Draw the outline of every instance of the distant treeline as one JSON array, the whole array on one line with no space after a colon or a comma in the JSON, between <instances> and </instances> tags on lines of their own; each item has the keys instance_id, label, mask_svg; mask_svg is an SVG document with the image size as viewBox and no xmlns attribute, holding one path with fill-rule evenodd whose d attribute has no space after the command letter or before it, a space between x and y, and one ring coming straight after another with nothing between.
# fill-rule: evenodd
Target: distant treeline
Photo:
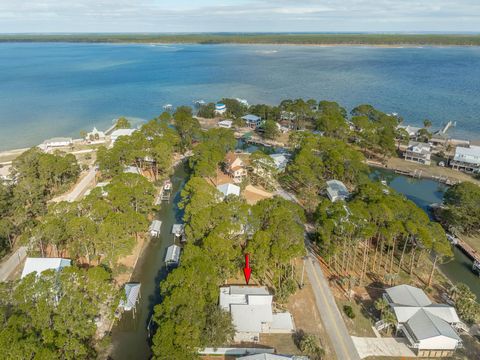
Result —
<instances>
[{"instance_id":1,"label":"distant treeline","mask_svg":"<svg viewBox=\"0 0 480 360\"><path fill-rule=\"evenodd\" d=\"M214 44L232 43L241 44L287 44L310 45L370 45L387 46L410 45L448 45L480 46L480 34L463 35L459 34L303 34L290 34L230 33L228 34L6 34L0 35L0 42L76 42L99 43L181 43Z\"/></svg>"}]
</instances>

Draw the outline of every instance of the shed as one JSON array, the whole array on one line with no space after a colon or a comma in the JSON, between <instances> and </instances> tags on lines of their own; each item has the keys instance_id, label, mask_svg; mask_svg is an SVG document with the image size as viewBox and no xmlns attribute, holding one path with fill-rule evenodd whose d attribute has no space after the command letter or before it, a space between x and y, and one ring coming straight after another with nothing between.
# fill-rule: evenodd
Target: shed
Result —
<instances>
[{"instance_id":1,"label":"shed","mask_svg":"<svg viewBox=\"0 0 480 360\"><path fill-rule=\"evenodd\" d=\"M162 222L159 220L153 220L149 228L149 232L152 237L157 237L160 235Z\"/></svg>"},{"instance_id":2,"label":"shed","mask_svg":"<svg viewBox=\"0 0 480 360\"><path fill-rule=\"evenodd\" d=\"M165 258L165 263L167 267L172 266L176 266L179 264L181 248L179 246L175 245L171 245L171 246L167 248L167 250Z\"/></svg>"}]
</instances>

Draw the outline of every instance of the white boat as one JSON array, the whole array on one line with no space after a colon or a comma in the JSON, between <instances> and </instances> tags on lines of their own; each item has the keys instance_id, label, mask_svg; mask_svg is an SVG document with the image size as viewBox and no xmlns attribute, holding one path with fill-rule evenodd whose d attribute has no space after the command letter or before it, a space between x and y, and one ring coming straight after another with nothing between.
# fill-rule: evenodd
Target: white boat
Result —
<instances>
[{"instance_id":1,"label":"white boat","mask_svg":"<svg viewBox=\"0 0 480 360\"><path fill-rule=\"evenodd\" d=\"M170 180L166 180L164 183L163 189L168 191L172 189L172 184Z\"/></svg>"}]
</instances>

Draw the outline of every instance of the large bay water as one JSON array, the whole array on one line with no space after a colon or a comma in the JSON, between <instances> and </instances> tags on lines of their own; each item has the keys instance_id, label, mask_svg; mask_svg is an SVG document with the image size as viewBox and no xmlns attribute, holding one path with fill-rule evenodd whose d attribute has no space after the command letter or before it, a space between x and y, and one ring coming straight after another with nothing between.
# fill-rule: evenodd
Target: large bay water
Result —
<instances>
[{"instance_id":1,"label":"large bay water","mask_svg":"<svg viewBox=\"0 0 480 360\"><path fill-rule=\"evenodd\" d=\"M100 128L108 128L113 118L122 115L148 119L161 113L163 104L190 104L197 99L215 101L223 97L242 97L253 103L265 102L273 104L282 99L298 97L335 100L350 109L361 103L371 103L386 112L398 112L411 124L421 124L424 118L430 118L437 127L449 120L457 121L456 137L480 138L480 47L428 47L406 48L230 45L141 45L45 43L0 43L0 150L37 144L46 138L56 136L78 136L80 130L89 130L95 125Z\"/></svg>"}]
</instances>

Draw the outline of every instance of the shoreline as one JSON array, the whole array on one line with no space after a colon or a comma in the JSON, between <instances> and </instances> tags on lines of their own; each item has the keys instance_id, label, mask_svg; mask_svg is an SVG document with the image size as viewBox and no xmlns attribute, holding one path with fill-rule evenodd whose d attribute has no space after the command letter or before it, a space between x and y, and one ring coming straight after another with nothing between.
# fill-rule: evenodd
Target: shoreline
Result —
<instances>
[{"instance_id":1,"label":"shoreline","mask_svg":"<svg viewBox=\"0 0 480 360\"><path fill-rule=\"evenodd\" d=\"M0 44L79 44L102 45L132 45L155 46L160 45L164 46L169 45L185 45L189 46L196 45L226 45L249 46L285 46L308 47L361 47L384 48L396 49L409 48L459 48L463 47L470 48L479 48L480 44L446 44L424 43L400 43L396 44L363 42L339 43L334 42L330 43L312 43L290 42L263 42L221 41L217 42L187 41L137 41L133 40L129 41L113 41L104 40L100 41L90 40L71 40L67 39L57 40L40 39L12 40L5 40L0 38Z\"/></svg>"}]
</instances>

